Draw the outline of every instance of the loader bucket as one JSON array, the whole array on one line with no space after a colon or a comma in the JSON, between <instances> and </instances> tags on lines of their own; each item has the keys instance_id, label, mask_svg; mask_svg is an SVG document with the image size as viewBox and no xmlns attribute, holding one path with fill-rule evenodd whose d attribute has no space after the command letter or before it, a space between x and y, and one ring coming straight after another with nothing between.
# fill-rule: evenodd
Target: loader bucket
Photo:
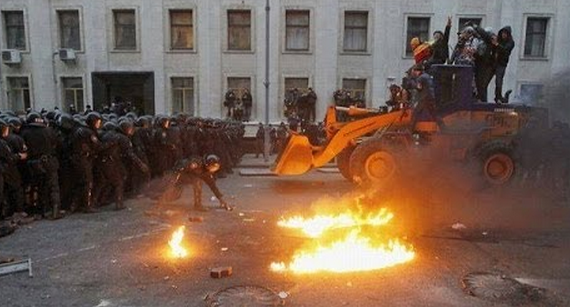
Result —
<instances>
[{"instance_id":1,"label":"loader bucket","mask_svg":"<svg viewBox=\"0 0 570 307\"><path fill-rule=\"evenodd\" d=\"M276 163L272 170L275 174L282 175L299 175L305 173L311 169L313 160L312 147L306 136L293 133L290 137L285 148L282 151L277 158Z\"/></svg>"}]
</instances>

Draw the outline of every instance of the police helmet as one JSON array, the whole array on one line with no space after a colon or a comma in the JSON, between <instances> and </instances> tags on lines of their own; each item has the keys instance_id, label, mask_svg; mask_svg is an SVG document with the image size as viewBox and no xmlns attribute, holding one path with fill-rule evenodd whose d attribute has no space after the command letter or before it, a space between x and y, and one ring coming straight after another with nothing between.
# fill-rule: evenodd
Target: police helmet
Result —
<instances>
[{"instance_id":1,"label":"police helmet","mask_svg":"<svg viewBox=\"0 0 570 307\"><path fill-rule=\"evenodd\" d=\"M124 120L119 122L119 127L121 131L124 135L131 136L134 134L134 125L132 121L130 120Z\"/></svg>"},{"instance_id":2,"label":"police helmet","mask_svg":"<svg viewBox=\"0 0 570 307\"><path fill-rule=\"evenodd\" d=\"M188 159L187 166L188 169L193 170L198 169L202 164L202 160L197 156L193 156Z\"/></svg>"},{"instance_id":3,"label":"police helmet","mask_svg":"<svg viewBox=\"0 0 570 307\"><path fill-rule=\"evenodd\" d=\"M85 119L86 123L91 129L96 130L100 129L102 124L102 119L101 115L97 112L91 112L87 114Z\"/></svg>"},{"instance_id":4,"label":"police helmet","mask_svg":"<svg viewBox=\"0 0 570 307\"><path fill-rule=\"evenodd\" d=\"M69 130L72 129L76 122L72 115L71 115L67 113L62 113L57 122L57 125L61 128L65 130Z\"/></svg>"},{"instance_id":5,"label":"police helmet","mask_svg":"<svg viewBox=\"0 0 570 307\"><path fill-rule=\"evenodd\" d=\"M150 122L148 118L143 116L136 119L135 124L135 126L143 128L149 128L150 126Z\"/></svg>"},{"instance_id":6,"label":"police helmet","mask_svg":"<svg viewBox=\"0 0 570 307\"><path fill-rule=\"evenodd\" d=\"M162 128L167 129L170 127L170 120L167 116L161 115L159 115L156 120L156 124L157 126Z\"/></svg>"},{"instance_id":7,"label":"police helmet","mask_svg":"<svg viewBox=\"0 0 570 307\"><path fill-rule=\"evenodd\" d=\"M28 125L45 126L45 122L43 118L40 113L36 112L31 112L27 115L26 120L26 122Z\"/></svg>"},{"instance_id":8,"label":"police helmet","mask_svg":"<svg viewBox=\"0 0 570 307\"><path fill-rule=\"evenodd\" d=\"M106 131L116 131L118 127L117 124L111 121L107 121L103 126L103 130Z\"/></svg>"},{"instance_id":9,"label":"police helmet","mask_svg":"<svg viewBox=\"0 0 570 307\"><path fill-rule=\"evenodd\" d=\"M210 154L209 156L208 154L204 160L204 164L209 173L214 173L219 170L221 166L220 164L220 160L218 156L213 154Z\"/></svg>"},{"instance_id":10,"label":"police helmet","mask_svg":"<svg viewBox=\"0 0 570 307\"><path fill-rule=\"evenodd\" d=\"M18 131L21 127L23 124L23 120L18 117L10 117L5 121L16 131Z\"/></svg>"},{"instance_id":11,"label":"police helmet","mask_svg":"<svg viewBox=\"0 0 570 307\"><path fill-rule=\"evenodd\" d=\"M128 112L125 116L133 121L137 119L137 117L136 113L132 112Z\"/></svg>"}]
</instances>

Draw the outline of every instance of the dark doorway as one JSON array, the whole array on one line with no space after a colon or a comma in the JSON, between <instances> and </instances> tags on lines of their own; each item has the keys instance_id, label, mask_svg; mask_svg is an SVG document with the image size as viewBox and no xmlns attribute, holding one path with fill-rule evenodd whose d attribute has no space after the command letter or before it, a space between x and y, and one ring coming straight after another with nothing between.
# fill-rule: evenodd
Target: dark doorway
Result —
<instances>
[{"instance_id":1,"label":"dark doorway","mask_svg":"<svg viewBox=\"0 0 570 307\"><path fill-rule=\"evenodd\" d=\"M139 115L146 114L154 114L155 110L154 105L154 72L92 72L92 78L93 100L93 106L95 110L102 110L106 106L110 106L113 102L117 103L121 102L126 104L130 102L136 109Z\"/></svg>"}]
</instances>

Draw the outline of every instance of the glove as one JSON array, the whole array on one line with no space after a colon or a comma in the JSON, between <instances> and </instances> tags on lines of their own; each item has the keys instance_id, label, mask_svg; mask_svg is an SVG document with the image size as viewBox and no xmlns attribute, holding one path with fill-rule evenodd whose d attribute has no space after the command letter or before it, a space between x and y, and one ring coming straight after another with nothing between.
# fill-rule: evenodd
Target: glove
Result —
<instances>
[{"instance_id":1,"label":"glove","mask_svg":"<svg viewBox=\"0 0 570 307\"><path fill-rule=\"evenodd\" d=\"M228 203L224 201L226 200L220 199L219 198L220 203L220 207L224 208L228 211L231 211L235 208L231 206L227 204Z\"/></svg>"}]
</instances>

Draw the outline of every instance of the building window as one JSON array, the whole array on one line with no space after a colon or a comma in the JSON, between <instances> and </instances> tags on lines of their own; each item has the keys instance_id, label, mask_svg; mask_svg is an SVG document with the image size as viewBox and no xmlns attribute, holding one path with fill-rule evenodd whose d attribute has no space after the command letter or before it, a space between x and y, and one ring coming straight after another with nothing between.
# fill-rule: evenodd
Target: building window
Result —
<instances>
[{"instance_id":1,"label":"building window","mask_svg":"<svg viewBox=\"0 0 570 307\"><path fill-rule=\"evenodd\" d=\"M532 105L536 105L538 101L542 98L543 86L542 84L521 84L520 91L520 98L523 103Z\"/></svg>"},{"instance_id":2,"label":"building window","mask_svg":"<svg viewBox=\"0 0 570 307\"><path fill-rule=\"evenodd\" d=\"M136 50L137 46L136 37L136 19L135 10L114 10L113 13L114 19L115 49L120 50Z\"/></svg>"},{"instance_id":3,"label":"building window","mask_svg":"<svg viewBox=\"0 0 570 307\"><path fill-rule=\"evenodd\" d=\"M73 105L75 110L79 112L84 112L84 95L83 97L84 92L82 78L80 77L62 77L63 91L63 97L65 104L64 108L67 109Z\"/></svg>"},{"instance_id":4,"label":"building window","mask_svg":"<svg viewBox=\"0 0 570 307\"><path fill-rule=\"evenodd\" d=\"M409 43L413 37L418 37L422 41L428 41L430 37L429 29L430 29L430 17L407 17L407 27L406 52L406 56L412 56L413 52Z\"/></svg>"},{"instance_id":5,"label":"building window","mask_svg":"<svg viewBox=\"0 0 570 307\"><path fill-rule=\"evenodd\" d=\"M7 92L8 96L9 109L16 111L24 111L31 107L30 93L30 89L28 77L8 77L7 81L9 88Z\"/></svg>"},{"instance_id":6,"label":"building window","mask_svg":"<svg viewBox=\"0 0 570 307\"><path fill-rule=\"evenodd\" d=\"M60 34L60 48L68 48L76 50L81 50L80 28L79 15L79 10L67 10L65 11L58 11L59 26Z\"/></svg>"},{"instance_id":7,"label":"building window","mask_svg":"<svg viewBox=\"0 0 570 307\"><path fill-rule=\"evenodd\" d=\"M310 14L308 10L286 10L286 50L291 51L309 51L310 27Z\"/></svg>"},{"instance_id":8,"label":"building window","mask_svg":"<svg viewBox=\"0 0 570 307\"><path fill-rule=\"evenodd\" d=\"M228 10L228 50L251 50L251 10Z\"/></svg>"},{"instance_id":9,"label":"building window","mask_svg":"<svg viewBox=\"0 0 570 307\"><path fill-rule=\"evenodd\" d=\"M229 77L228 80L228 91L233 91L236 95L236 97L242 97L244 90L247 89L250 93L251 91L251 79L249 78L235 77Z\"/></svg>"},{"instance_id":10,"label":"building window","mask_svg":"<svg viewBox=\"0 0 570 307\"><path fill-rule=\"evenodd\" d=\"M363 52L367 50L367 40L368 12L354 11L345 11L344 30L344 37L343 50L350 52Z\"/></svg>"},{"instance_id":11,"label":"building window","mask_svg":"<svg viewBox=\"0 0 570 307\"><path fill-rule=\"evenodd\" d=\"M172 91L172 112L186 113L191 115L195 115L194 96L194 79L187 77L171 77Z\"/></svg>"},{"instance_id":12,"label":"building window","mask_svg":"<svg viewBox=\"0 0 570 307\"><path fill-rule=\"evenodd\" d=\"M13 49L26 50L26 37L23 11L5 11L3 12L6 40L5 44L8 49Z\"/></svg>"},{"instance_id":13,"label":"building window","mask_svg":"<svg viewBox=\"0 0 570 307\"><path fill-rule=\"evenodd\" d=\"M309 79L307 78L285 78L285 91L286 93L292 90L297 89L302 92L304 92L308 89L309 85Z\"/></svg>"},{"instance_id":14,"label":"building window","mask_svg":"<svg viewBox=\"0 0 570 307\"><path fill-rule=\"evenodd\" d=\"M482 25L482 18L475 18L469 17L465 17L463 18L459 18L459 22L458 27L460 33L465 27L465 24L469 22L470 22L475 25L480 26Z\"/></svg>"},{"instance_id":15,"label":"building window","mask_svg":"<svg viewBox=\"0 0 570 307\"><path fill-rule=\"evenodd\" d=\"M366 79L360 79L344 78L342 84L343 82L342 88L350 93L351 96L353 100L358 101L364 102L366 98Z\"/></svg>"},{"instance_id":16,"label":"building window","mask_svg":"<svg viewBox=\"0 0 570 307\"><path fill-rule=\"evenodd\" d=\"M546 40L547 30L549 18L542 18L530 17L527 19L526 34L525 43L524 56L529 57L546 57Z\"/></svg>"},{"instance_id":17,"label":"building window","mask_svg":"<svg viewBox=\"0 0 570 307\"><path fill-rule=\"evenodd\" d=\"M193 14L192 10L170 10L170 24L171 46L171 50L190 50L194 49L193 24Z\"/></svg>"}]
</instances>

